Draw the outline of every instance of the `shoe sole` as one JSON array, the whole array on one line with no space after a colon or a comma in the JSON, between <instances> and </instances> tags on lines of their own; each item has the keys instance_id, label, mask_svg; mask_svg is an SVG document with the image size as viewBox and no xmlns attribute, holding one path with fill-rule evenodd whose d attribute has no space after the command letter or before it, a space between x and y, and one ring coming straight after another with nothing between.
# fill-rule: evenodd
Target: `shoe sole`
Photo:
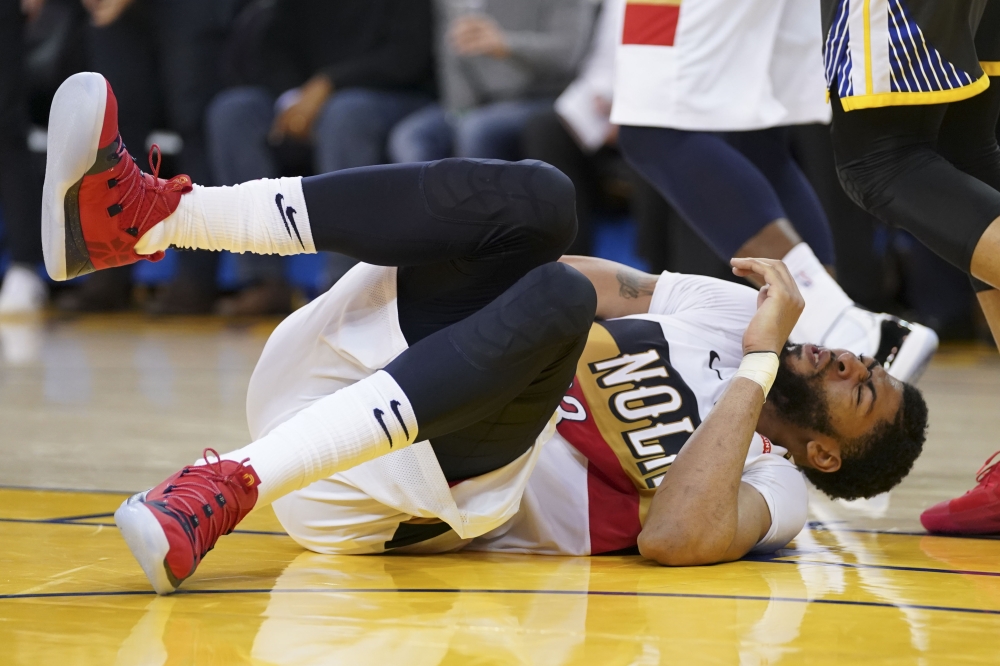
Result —
<instances>
[{"instance_id":1,"label":"shoe sole","mask_svg":"<svg viewBox=\"0 0 1000 666\"><path fill-rule=\"evenodd\" d=\"M49 117L47 148L47 162L43 192L42 221L42 240L46 269L52 279L62 281L93 271L79 224L77 197L66 195L74 186L78 189L83 177L96 163L107 100L107 83L101 74L85 72L73 75L61 84L54 96ZM76 223L67 225L67 218Z\"/></svg>"},{"instance_id":2,"label":"shoe sole","mask_svg":"<svg viewBox=\"0 0 1000 666\"><path fill-rule=\"evenodd\" d=\"M144 503L146 493L142 492L132 496L124 502L114 514L115 521L133 556L137 561L157 593L161 595L168 595L178 589L171 583L166 570L165 559L169 550L169 544L163 529L151 510Z\"/></svg>"},{"instance_id":3,"label":"shoe sole","mask_svg":"<svg viewBox=\"0 0 1000 666\"><path fill-rule=\"evenodd\" d=\"M937 349L939 342L937 334L930 328L916 324L910 324L912 329L905 339L887 371L891 376L908 383L916 383L923 374Z\"/></svg>"}]
</instances>

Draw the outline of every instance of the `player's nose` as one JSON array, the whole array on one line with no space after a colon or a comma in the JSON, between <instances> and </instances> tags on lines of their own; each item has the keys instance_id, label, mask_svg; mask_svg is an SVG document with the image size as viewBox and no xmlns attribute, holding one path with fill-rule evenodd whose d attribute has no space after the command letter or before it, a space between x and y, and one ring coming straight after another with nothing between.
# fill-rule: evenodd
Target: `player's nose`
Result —
<instances>
[{"instance_id":1,"label":"player's nose","mask_svg":"<svg viewBox=\"0 0 1000 666\"><path fill-rule=\"evenodd\" d=\"M842 350L838 350L835 354L834 368L839 377L846 379L855 379L860 380L868 375L868 371L867 367L862 360L850 351Z\"/></svg>"}]
</instances>

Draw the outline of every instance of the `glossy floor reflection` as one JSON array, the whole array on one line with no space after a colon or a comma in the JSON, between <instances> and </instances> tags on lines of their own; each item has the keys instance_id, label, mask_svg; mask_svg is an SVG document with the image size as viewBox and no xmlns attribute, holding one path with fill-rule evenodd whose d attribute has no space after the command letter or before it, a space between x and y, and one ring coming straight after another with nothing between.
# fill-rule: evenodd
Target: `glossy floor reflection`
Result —
<instances>
[{"instance_id":1,"label":"glossy floor reflection","mask_svg":"<svg viewBox=\"0 0 1000 666\"><path fill-rule=\"evenodd\" d=\"M981 350L961 349L941 353L922 384L932 407L932 428L926 453L909 479L890 497L851 506L815 498L811 525L778 557L696 569L668 570L632 557L564 558L470 554L428 557L329 557L304 552L282 533L270 509L253 515L215 550L180 594L162 599L153 595L110 520L123 495L120 491L145 487L196 456L206 444L222 448L244 444L243 390L271 324L232 324L211 320L160 324L125 318L27 323L29 344L8 352L10 335L0 334L0 457L0 611L0 663L7 664L599 664L1000 663L1000 540L941 538L922 535L916 517L922 508L969 486L977 466L996 445L1000 425L1000 362ZM90 488L89 493L54 488Z\"/></svg>"}]
</instances>

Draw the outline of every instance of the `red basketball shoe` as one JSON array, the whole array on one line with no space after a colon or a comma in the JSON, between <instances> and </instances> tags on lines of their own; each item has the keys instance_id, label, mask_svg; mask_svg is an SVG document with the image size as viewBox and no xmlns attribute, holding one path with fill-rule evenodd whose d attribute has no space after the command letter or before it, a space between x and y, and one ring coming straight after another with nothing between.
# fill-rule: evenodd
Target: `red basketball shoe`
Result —
<instances>
[{"instance_id":1,"label":"red basketball shoe","mask_svg":"<svg viewBox=\"0 0 1000 666\"><path fill-rule=\"evenodd\" d=\"M203 454L207 464L186 467L153 489L134 495L124 502L115 513L115 521L131 551L157 592L161 594L173 593L185 579L191 576L204 557L215 545L220 536L231 532L255 505L258 495L259 478L247 461L240 462L221 460L214 450L206 449ZM215 462L207 463L209 453L215 457Z\"/></svg>"},{"instance_id":2,"label":"red basketball shoe","mask_svg":"<svg viewBox=\"0 0 1000 666\"><path fill-rule=\"evenodd\" d=\"M978 485L960 497L942 502L924 511L921 517L922 524L929 532L951 534L981 534L1000 533L1000 458L999 450L991 456L977 473Z\"/></svg>"},{"instance_id":3,"label":"red basketball shoe","mask_svg":"<svg viewBox=\"0 0 1000 666\"><path fill-rule=\"evenodd\" d=\"M182 194L192 190L191 178L182 174L166 181L158 178L160 160L153 166L154 146L149 155L152 176L143 173L126 150L118 132L117 102L109 84L99 73L78 73L65 80L54 95L49 117L47 163L43 194L42 237L46 267L52 279L65 280L98 270L133 263L141 259L159 260L163 253L146 256L135 253L134 247L139 238L176 209Z\"/></svg>"}]
</instances>

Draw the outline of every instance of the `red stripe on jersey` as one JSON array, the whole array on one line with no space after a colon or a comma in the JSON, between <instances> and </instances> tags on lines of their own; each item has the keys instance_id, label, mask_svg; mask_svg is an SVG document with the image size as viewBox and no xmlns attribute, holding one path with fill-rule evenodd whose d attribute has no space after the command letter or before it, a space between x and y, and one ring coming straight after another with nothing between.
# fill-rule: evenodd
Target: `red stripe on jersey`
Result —
<instances>
[{"instance_id":1,"label":"red stripe on jersey","mask_svg":"<svg viewBox=\"0 0 1000 666\"><path fill-rule=\"evenodd\" d=\"M617 456L604 440L594 421L590 407L576 381L567 393L581 402L588 415L585 421L562 420L558 426L559 433L587 458L588 505L591 554L595 555L635 546L641 529L639 492L622 467Z\"/></svg>"},{"instance_id":2,"label":"red stripe on jersey","mask_svg":"<svg viewBox=\"0 0 1000 666\"><path fill-rule=\"evenodd\" d=\"M680 8L680 4L642 4L629 2L626 6L622 39L622 44L654 45L661 46L673 46L678 22Z\"/></svg>"}]
</instances>

